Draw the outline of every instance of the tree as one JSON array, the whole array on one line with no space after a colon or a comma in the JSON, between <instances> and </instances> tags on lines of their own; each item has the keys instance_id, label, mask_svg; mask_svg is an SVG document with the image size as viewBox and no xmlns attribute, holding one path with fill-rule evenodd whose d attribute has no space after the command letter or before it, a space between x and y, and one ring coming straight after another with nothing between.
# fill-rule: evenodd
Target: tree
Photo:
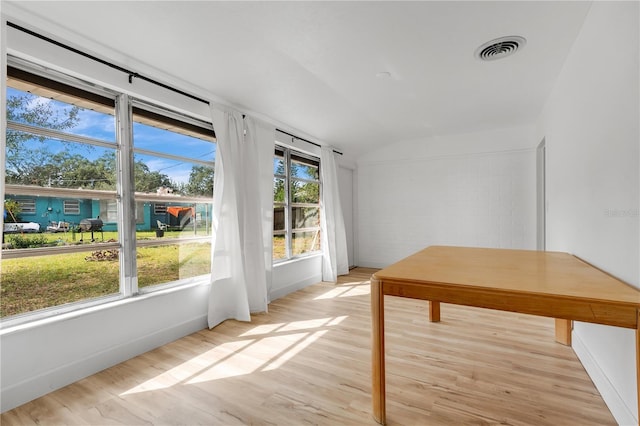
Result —
<instances>
[{"instance_id":1,"label":"tree","mask_svg":"<svg viewBox=\"0 0 640 426\"><path fill-rule=\"evenodd\" d=\"M291 164L291 187L292 201L300 203L318 203L319 201L320 187L318 183L312 182L307 182L294 179L297 178L312 180L319 180L318 168L302 164L292 161Z\"/></svg>"},{"instance_id":2,"label":"tree","mask_svg":"<svg viewBox=\"0 0 640 426\"><path fill-rule=\"evenodd\" d=\"M7 130L6 161L6 183L47 187L82 188L104 190L116 190L116 149L107 151L96 159L91 159L78 150L84 149L91 153L96 148L92 145L65 141L60 141L65 149L57 152L52 152L48 137L15 130ZM7 120L41 128L66 131L80 125L82 108L72 105L65 105L58 102L54 103L44 98L27 93L19 95L10 95L7 99ZM134 159L134 174L135 190L139 192L154 192L162 186L178 191L185 188L197 195L211 194L213 189L213 170L196 166L192 170L189 184L181 185L174 183L168 175L150 169L141 159Z\"/></svg>"},{"instance_id":3,"label":"tree","mask_svg":"<svg viewBox=\"0 0 640 426\"><path fill-rule=\"evenodd\" d=\"M283 203L285 202L285 180L282 178L276 178L274 189L274 202L278 202ZM277 168L274 173L276 175L285 175L285 170L284 161L279 159Z\"/></svg>"},{"instance_id":4,"label":"tree","mask_svg":"<svg viewBox=\"0 0 640 426\"><path fill-rule=\"evenodd\" d=\"M182 190L188 195L193 195L212 196L213 192L214 178L214 169L206 166L194 165L191 170L188 182Z\"/></svg>"},{"instance_id":5,"label":"tree","mask_svg":"<svg viewBox=\"0 0 640 426\"><path fill-rule=\"evenodd\" d=\"M5 217L3 221L8 222L16 223L20 221L21 205L15 200L8 199L4 201L4 207Z\"/></svg>"},{"instance_id":6,"label":"tree","mask_svg":"<svg viewBox=\"0 0 640 426\"><path fill-rule=\"evenodd\" d=\"M169 177L165 174L155 171L150 171L149 167L141 160L136 160L134 164L134 171L135 191L140 192L155 192L158 188L163 187L175 189L175 186Z\"/></svg>"},{"instance_id":7,"label":"tree","mask_svg":"<svg viewBox=\"0 0 640 426\"><path fill-rule=\"evenodd\" d=\"M15 130L7 130L6 137L6 183L13 183L34 184L28 181L42 180L42 176L35 177L32 173L41 173L46 168L47 156L51 154L45 144L46 137ZM38 96L27 93L7 97L7 120L18 122L38 127L56 130L64 130L75 127L79 121L78 115L81 108L74 106L63 108L55 108L51 103ZM25 144L30 141L39 141L42 146L34 150L25 149Z\"/></svg>"}]
</instances>

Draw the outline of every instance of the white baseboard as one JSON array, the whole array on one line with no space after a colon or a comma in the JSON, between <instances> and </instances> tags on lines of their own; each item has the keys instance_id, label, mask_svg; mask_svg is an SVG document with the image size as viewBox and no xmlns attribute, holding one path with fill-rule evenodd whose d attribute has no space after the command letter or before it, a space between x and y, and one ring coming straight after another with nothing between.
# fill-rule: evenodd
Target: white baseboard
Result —
<instances>
[{"instance_id":1,"label":"white baseboard","mask_svg":"<svg viewBox=\"0 0 640 426\"><path fill-rule=\"evenodd\" d=\"M638 425L638 419L629 407L625 403L602 370L593 357L586 346L579 337L577 333L572 333L572 347L597 389L600 393L605 403L620 426L625 426Z\"/></svg>"},{"instance_id":2,"label":"white baseboard","mask_svg":"<svg viewBox=\"0 0 640 426\"><path fill-rule=\"evenodd\" d=\"M280 298L285 296L288 294L306 287L310 285L315 284L322 280L321 274L317 276L314 276L302 281L295 282L295 283L278 288L270 292L270 302Z\"/></svg>"}]
</instances>

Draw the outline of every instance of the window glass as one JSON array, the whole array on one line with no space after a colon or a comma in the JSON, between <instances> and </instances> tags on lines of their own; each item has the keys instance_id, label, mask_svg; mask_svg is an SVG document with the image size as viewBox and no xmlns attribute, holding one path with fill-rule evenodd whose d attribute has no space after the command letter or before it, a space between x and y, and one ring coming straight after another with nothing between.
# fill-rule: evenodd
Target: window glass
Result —
<instances>
[{"instance_id":1,"label":"window glass","mask_svg":"<svg viewBox=\"0 0 640 426\"><path fill-rule=\"evenodd\" d=\"M66 95L53 89L42 90L42 88L34 90L35 85L25 84L20 85L33 93L20 90L11 87L17 80L9 80L7 91L7 120L38 128L44 128L65 133L98 139L106 141L115 142L115 119L112 113L113 107L109 107ZM43 92L49 96L32 94ZM65 101L58 100L54 98L65 99ZM84 109L81 104L88 107Z\"/></svg>"},{"instance_id":2,"label":"window glass","mask_svg":"<svg viewBox=\"0 0 640 426\"><path fill-rule=\"evenodd\" d=\"M291 191L291 199L293 203L306 203L319 204L320 198L320 184L311 182L303 181L292 179L290 193Z\"/></svg>"},{"instance_id":3,"label":"window glass","mask_svg":"<svg viewBox=\"0 0 640 426\"><path fill-rule=\"evenodd\" d=\"M82 301L93 298L119 293L119 273L118 250L114 248L100 250L93 249L72 253L43 255L36 258L31 257L8 259L2 258L2 296L1 301L2 317L10 316ZM18 241L25 244L30 239L35 245L40 246L39 240L44 238L56 244L60 240L65 241L65 232L56 233L48 234L9 234L4 240L12 244Z\"/></svg>"},{"instance_id":4,"label":"window glass","mask_svg":"<svg viewBox=\"0 0 640 426\"><path fill-rule=\"evenodd\" d=\"M293 155L291 163L291 174L293 178L297 178L313 180L319 180L319 163L316 161Z\"/></svg>"},{"instance_id":5,"label":"window glass","mask_svg":"<svg viewBox=\"0 0 640 426\"><path fill-rule=\"evenodd\" d=\"M35 214L36 212L36 208L35 199L16 199L16 200L20 207L21 211L21 213L26 214Z\"/></svg>"},{"instance_id":6,"label":"window glass","mask_svg":"<svg viewBox=\"0 0 640 426\"><path fill-rule=\"evenodd\" d=\"M76 215L80 214L80 207L79 200L64 200L63 203L63 211L65 215Z\"/></svg>"},{"instance_id":7,"label":"window glass","mask_svg":"<svg viewBox=\"0 0 640 426\"><path fill-rule=\"evenodd\" d=\"M305 253L314 252L320 250L320 231L318 230L308 232L293 232L293 246L292 250L294 257Z\"/></svg>"},{"instance_id":8,"label":"window glass","mask_svg":"<svg viewBox=\"0 0 640 426\"><path fill-rule=\"evenodd\" d=\"M215 137L211 125L155 107L153 112L133 106L133 123L124 122L122 128L133 127L133 147L126 143L116 144L116 109L130 106L114 103L117 95L78 83L75 87L9 66L7 82L7 126L5 152L4 200L5 224L2 234L2 254L0 316L4 319L37 311L47 315L116 298L142 290L151 292L157 284L176 284L210 273ZM133 200L119 200L115 192L125 184L118 170L118 158L130 158L134 179ZM121 219L131 201L135 207L135 241L120 238ZM121 282L120 262L127 253L135 260L131 273Z\"/></svg>"},{"instance_id":9,"label":"window glass","mask_svg":"<svg viewBox=\"0 0 640 426\"><path fill-rule=\"evenodd\" d=\"M274 179L273 192L274 210L273 233L273 260L280 260L288 258L287 239L287 232L286 219L287 215L286 190L286 165L283 150L276 148L273 165L274 169Z\"/></svg>"},{"instance_id":10,"label":"window glass","mask_svg":"<svg viewBox=\"0 0 640 426\"><path fill-rule=\"evenodd\" d=\"M320 250L320 199L319 160L302 154L284 147L276 147L274 155L274 216L273 239L273 260L282 260L314 252Z\"/></svg>"},{"instance_id":11,"label":"window glass","mask_svg":"<svg viewBox=\"0 0 640 426\"><path fill-rule=\"evenodd\" d=\"M138 226L136 256L138 264L138 286L143 288L190 278L209 273L211 265L211 245L214 169L216 146L207 130L155 112L134 106L133 140L134 144L134 181L137 200L142 202L145 221Z\"/></svg>"},{"instance_id":12,"label":"window glass","mask_svg":"<svg viewBox=\"0 0 640 426\"><path fill-rule=\"evenodd\" d=\"M159 128L149 124L143 124L137 121L142 119L148 123L154 122L134 113L134 121L135 148L141 150L146 150L160 153L173 154L192 159L199 159L211 162L214 158L216 145L212 141L203 139L205 136L197 137L183 133L191 133L186 130L182 133L175 127L171 129ZM157 126L168 127L162 122L156 122Z\"/></svg>"},{"instance_id":13,"label":"window glass","mask_svg":"<svg viewBox=\"0 0 640 426\"><path fill-rule=\"evenodd\" d=\"M320 225L320 216L319 207L292 207L292 215L293 229L300 230L298 229L314 228L318 228Z\"/></svg>"},{"instance_id":14,"label":"window glass","mask_svg":"<svg viewBox=\"0 0 640 426\"><path fill-rule=\"evenodd\" d=\"M0 316L5 317L120 293L117 223L107 228L99 218L101 202L110 201L115 203L116 174L115 167L115 105L113 99L102 98L100 103L81 98L82 90L77 90L71 95L64 85L40 78L40 84L14 78L10 69L7 81L7 125L5 150L5 225L3 230Z\"/></svg>"}]
</instances>

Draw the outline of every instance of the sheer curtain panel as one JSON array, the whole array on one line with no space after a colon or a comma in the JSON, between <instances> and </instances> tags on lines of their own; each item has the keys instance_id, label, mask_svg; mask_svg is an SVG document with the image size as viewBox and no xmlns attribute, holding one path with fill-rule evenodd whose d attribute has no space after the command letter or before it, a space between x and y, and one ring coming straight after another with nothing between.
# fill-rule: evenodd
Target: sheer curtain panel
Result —
<instances>
[{"instance_id":1,"label":"sheer curtain panel","mask_svg":"<svg viewBox=\"0 0 640 426\"><path fill-rule=\"evenodd\" d=\"M322 247L323 252L322 273L323 281L336 282L338 275L348 274L348 257L345 226L339 194L339 188L337 176L337 168L333 151L330 147L322 147L320 169L322 184L321 223Z\"/></svg>"},{"instance_id":2,"label":"sheer curtain panel","mask_svg":"<svg viewBox=\"0 0 640 426\"><path fill-rule=\"evenodd\" d=\"M265 168L272 168L275 129L269 130L266 124L247 118L247 129L241 113L230 111L223 111L213 106L212 113L217 142L216 162L215 166L211 288L209 298L208 324L211 329L227 319L250 321L250 312L267 312L269 281L271 268L267 269L266 252L272 250L266 246L264 226L271 230L270 215L263 212L268 203L263 202L265 196L272 199L271 189L265 194L266 185L262 181L261 172L266 175ZM272 185L272 177L268 184Z\"/></svg>"},{"instance_id":3,"label":"sheer curtain panel","mask_svg":"<svg viewBox=\"0 0 640 426\"><path fill-rule=\"evenodd\" d=\"M267 302L270 302L268 296L270 292L272 283L273 249L273 181L274 175L273 160L275 145L275 127L269 124L254 118L247 116L245 119L245 143L251 146L257 155L258 188L261 208L260 215L262 226L262 244L259 248L264 255L264 269L266 280Z\"/></svg>"}]
</instances>

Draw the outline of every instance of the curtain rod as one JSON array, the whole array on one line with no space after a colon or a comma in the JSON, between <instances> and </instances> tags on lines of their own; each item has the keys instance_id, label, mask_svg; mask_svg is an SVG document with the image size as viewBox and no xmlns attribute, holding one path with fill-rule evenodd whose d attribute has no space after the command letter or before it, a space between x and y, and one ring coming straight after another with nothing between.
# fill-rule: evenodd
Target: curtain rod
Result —
<instances>
[{"instance_id":1,"label":"curtain rod","mask_svg":"<svg viewBox=\"0 0 640 426\"><path fill-rule=\"evenodd\" d=\"M18 25L12 22L6 21L8 26L45 41L52 44L70 51L124 73L128 74L129 83L132 83L133 78L137 78L192 99L210 105L209 101L163 83L105 60L48 37ZM296 139L301 140L321 148L319 144L296 136L280 129L275 129L281 132ZM336 150L332 151L342 156L343 153Z\"/></svg>"},{"instance_id":2,"label":"curtain rod","mask_svg":"<svg viewBox=\"0 0 640 426\"><path fill-rule=\"evenodd\" d=\"M318 147L322 147L322 145L294 135L288 132L276 128L276 130L291 137L308 143ZM334 149L333 152L339 154L339 155L343 155L343 153Z\"/></svg>"},{"instance_id":3,"label":"curtain rod","mask_svg":"<svg viewBox=\"0 0 640 426\"><path fill-rule=\"evenodd\" d=\"M7 21L7 26L11 27L52 44L70 51L124 73L128 74L130 85L132 82L133 78L137 78L182 95L209 105L209 101L163 83L107 61L65 44L23 27Z\"/></svg>"}]
</instances>

